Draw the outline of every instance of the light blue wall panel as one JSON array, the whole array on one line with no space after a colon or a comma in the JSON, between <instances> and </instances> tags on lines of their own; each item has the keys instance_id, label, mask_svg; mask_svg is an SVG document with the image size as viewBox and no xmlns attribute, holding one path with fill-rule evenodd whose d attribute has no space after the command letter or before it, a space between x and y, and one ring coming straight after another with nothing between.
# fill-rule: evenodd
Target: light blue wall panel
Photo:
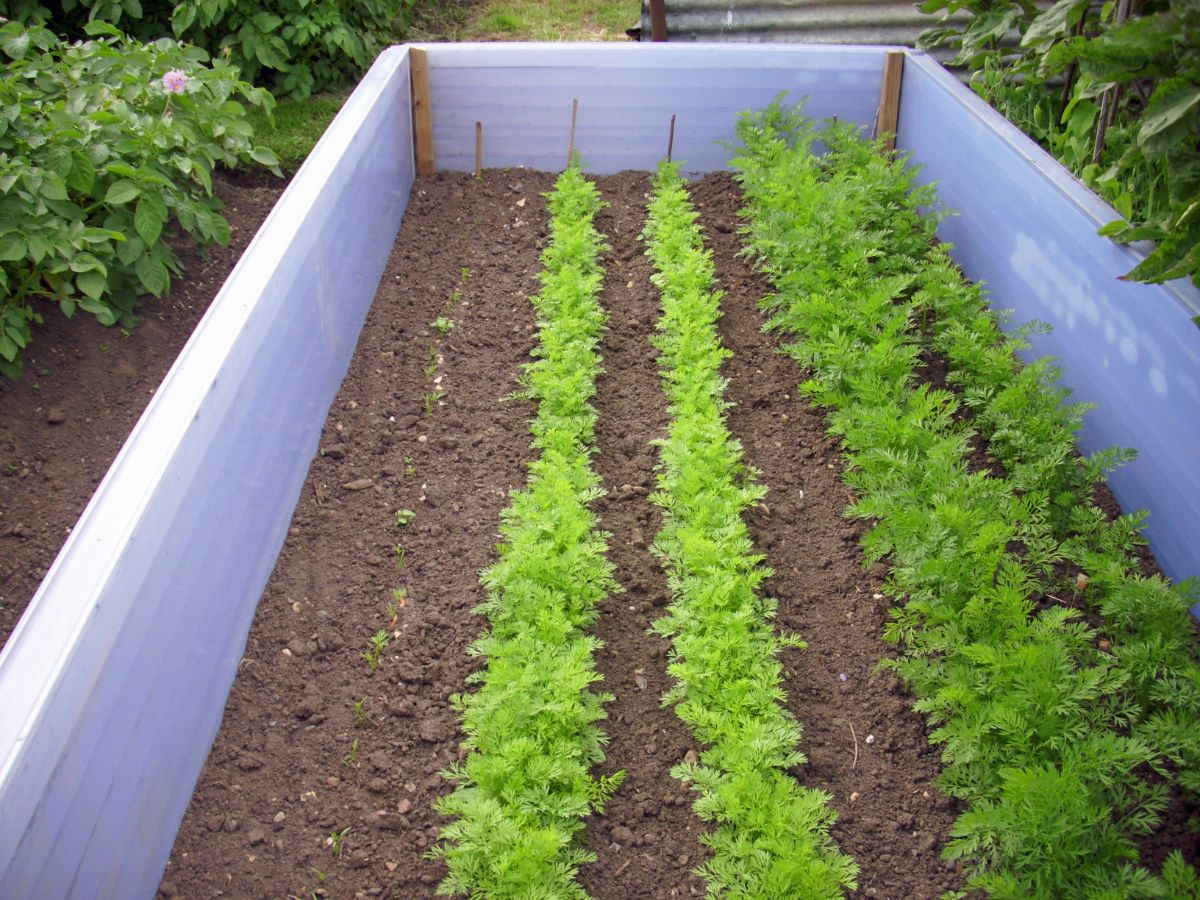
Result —
<instances>
[{"instance_id":1,"label":"light blue wall panel","mask_svg":"<svg viewBox=\"0 0 1200 900\"><path fill-rule=\"evenodd\" d=\"M767 105L781 90L812 97L809 111L820 117L835 115L870 126L878 103L882 68L882 48L777 47L716 45L610 44L545 45L533 52L518 45L428 45L435 152L438 168L465 171L474 170L475 122L482 122L485 167L518 166L559 171L565 164L573 99L579 101L575 144L590 171L600 173L652 168L665 155L671 115L677 116L674 155L692 173L722 168L731 154L717 142L733 140L737 113Z\"/></svg>"},{"instance_id":2,"label":"light blue wall panel","mask_svg":"<svg viewBox=\"0 0 1200 900\"><path fill-rule=\"evenodd\" d=\"M1086 452L1114 445L1136 448L1138 461L1113 473L1109 483L1124 509L1151 509L1147 535L1163 569L1174 579L1200 575L1200 330L1189 320L1200 311L1200 293L1182 281L1163 287L1118 280L1145 255L1143 250L1124 247L1096 234L1096 228L1118 216L1035 144L922 53L906 60L897 143L923 167L921 179L936 182L943 204L961 213L942 224L940 236L956 245L954 256L971 278L985 281L996 307L1013 309L1016 322L1039 320L1053 325L1052 334L1034 337L1034 354L1056 356L1076 399L1098 404L1086 417L1080 443Z\"/></svg>"},{"instance_id":3,"label":"light blue wall panel","mask_svg":"<svg viewBox=\"0 0 1200 900\"><path fill-rule=\"evenodd\" d=\"M275 561L328 408L343 377L403 213L413 178L408 52L398 47L382 55L287 190L202 321L104 480L0 658L0 897L152 896L221 716L258 599Z\"/></svg>"}]
</instances>

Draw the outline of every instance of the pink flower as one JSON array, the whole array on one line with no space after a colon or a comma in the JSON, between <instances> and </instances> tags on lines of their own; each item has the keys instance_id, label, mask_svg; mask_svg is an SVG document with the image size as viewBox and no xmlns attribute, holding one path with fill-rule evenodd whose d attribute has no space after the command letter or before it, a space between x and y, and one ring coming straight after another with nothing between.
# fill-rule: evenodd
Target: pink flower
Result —
<instances>
[{"instance_id":1,"label":"pink flower","mask_svg":"<svg viewBox=\"0 0 1200 900\"><path fill-rule=\"evenodd\" d=\"M167 72L162 78L163 87L166 92L177 94L182 93L188 81L188 77L184 71L178 69L174 69Z\"/></svg>"}]
</instances>

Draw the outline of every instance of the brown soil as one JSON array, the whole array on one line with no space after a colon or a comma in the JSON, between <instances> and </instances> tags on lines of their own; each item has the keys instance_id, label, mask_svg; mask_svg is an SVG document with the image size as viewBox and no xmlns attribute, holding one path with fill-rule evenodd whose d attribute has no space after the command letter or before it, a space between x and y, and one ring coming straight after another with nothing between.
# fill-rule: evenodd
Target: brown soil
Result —
<instances>
[{"instance_id":1,"label":"brown soil","mask_svg":"<svg viewBox=\"0 0 1200 900\"><path fill-rule=\"evenodd\" d=\"M657 456L649 441L666 436L668 417L654 353L648 341L659 313L657 289L648 281L653 270L638 236L645 223L647 195L651 188L648 173L630 173L597 180L609 207L597 218L597 227L607 236L611 249L604 259L606 278L601 301L610 316L602 353L606 374L597 382L597 469L610 494L597 504L602 528L611 533L609 556L624 592L607 598L593 632L606 644L596 660L605 688L617 698L608 706L610 743L604 773L626 770L626 781L609 803L603 816L588 820L586 842L599 859L582 873L581 882L594 898L703 896L704 882L689 871L709 855L696 839L704 827L691 810L692 793L668 774L696 744L682 722L659 702L671 685L666 673L667 640L645 633L670 599L666 578L649 546L661 524L660 510L649 501Z\"/></svg>"},{"instance_id":2,"label":"brown soil","mask_svg":"<svg viewBox=\"0 0 1200 900\"><path fill-rule=\"evenodd\" d=\"M131 332L101 326L83 312L68 320L53 309L45 313L46 324L37 328L25 360L25 374L15 383L0 376L0 646L6 641L99 482L195 326L286 184L269 176L219 173L214 180L233 234L228 248L214 247L204 256L185 240L175 242L185 269L166 300L149 300L139 311L143 323Z\"/></svg>"}]
</instances>

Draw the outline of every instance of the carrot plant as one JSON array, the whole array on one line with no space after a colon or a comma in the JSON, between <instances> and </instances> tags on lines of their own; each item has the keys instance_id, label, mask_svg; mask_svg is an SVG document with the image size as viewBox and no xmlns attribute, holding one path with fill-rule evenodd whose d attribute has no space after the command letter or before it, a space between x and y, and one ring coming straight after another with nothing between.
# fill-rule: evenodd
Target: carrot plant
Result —
<instances>
[{"instance_id":1,"label":"carrot plant","mask_svg":"<svg viewBox=\"0 0 1200 900\"><path fill-rule=\"evenodd\" d=\"M1092 483L1121 453L1078 460L1072 449L1082 407L1069 405L1049 362L1020 366L1012 355L1015 343L1000 331L977 290L964 285L916 210L933 202L931 190L914 188L906 160L889 160L850 126L830 124L818 136L830 152L815 156L816 124L778 102L761 114L747 114L738 125L743 148L734 163L745 194L749 243L777 288L764 302L769 327L785 335L784 348L808 369L803 391L830 412L830 431L842 440L855 503L847 512L876 523L863 543L869 560L890 559L889 593L901 600L885 635L905 648L893 666L913 689L943 751L942 788L970 805L954 826L946 855L973 864L972 885L1004 897L1191 896L1197 881L1177 853L1158 875L1137 866L1135 839L1153 830L1167 801L1167 788L1154 772L1195 790L1199 671L1188 611L1196 587L1138 576L1129 549L1137 539L1134 519L1108 524L1089 502ZM920 382L924 322L933 348L948 355L957 392ZM993 467L969 466L974 438L989 437ZM1104 621L1091 625L1064 598L1094 603Z\"/></svg>"},{"instance_id":2,"label":"carrot plant","mask_svg":"<svg viewBox=\"0 0 1200 900\"><path fill-rule=\"evenodd\" d=\"M587 896L574 879L580 865L594 858L577 840L586 814L601 807L624 776L592 778L588 769L603 758L602 706L610 697L589 688L601 678L592 665L599 642L587 634L600 600L616 587L606 554L607 542L589 505L603 493L590 464L596 413L590 402L601 365L598 348L606 317L596 298L603 278L596 259L604 244L592 221L601 204L595 188L574 164L562 174L549 198L551 240L542 257L541 292L532 299L538 314L538 346L523 376L523 395L539 404L531 427L538 456L529 466L529 481L504 513L499 559L481 575L489 597L477 610L487 615L491 626L469 651L488 662L472 679L480 688L452 698L462 717L467 760L442 774L458 786L436 808L456 820L442 829L442 841L432 853L450 868L439 894L467 893L480 898Z\"/></svg>"},{"instance_id":3,"label":"carrot plant","mask_svg":"<svg viewBox=\"0 0 1200 900\"><path fill-rule=\"evenodd\" d=\"M782 704L780 648L804 646L797 636L777 634L771 624L776 601L759 595L760 583L771 574L754 551L741 513L765 495L725 425L724 381L718 368L728 354L717 333L720 295L714 288L711 255L705 248L677 165L663 164L658 172L643 238L656 269L653 279L661 290L663 311L655 339L671 416L668 438L660 442L658 489L651 498L664 509L664 523L653 545L668 570L673 599L667 614L653 628L673 642L668 670L676 683L665 698L705 747L697 763L677 765L672 774L694 785L697 813L717 826L701 838L714 854L697 872L708 881L709 894L751 897L834 897L855 886L856 864L834 847L828 833L835 816L826 793L801 787L787 770L806 761L799 749L801 727Z\"/></svg>"}]
</instances>

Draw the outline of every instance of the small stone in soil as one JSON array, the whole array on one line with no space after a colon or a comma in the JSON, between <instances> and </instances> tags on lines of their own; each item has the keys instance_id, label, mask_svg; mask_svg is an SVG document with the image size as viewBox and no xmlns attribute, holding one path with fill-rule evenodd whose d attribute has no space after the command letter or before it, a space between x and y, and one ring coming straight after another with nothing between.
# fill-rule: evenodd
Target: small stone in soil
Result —
<instances>
[{"instance_id":1,"label":"small stone in soil","mask_svg":"<svg viewBox=\"0 0 1200 900\"><path fill-rule=\"evenodd\" d=\"M343 489L350 491L359 491L371 488L375 482L368 478L362 478L343 484Z\"/></svg>"},{"instance_id":2,"label":"small stone in soil","mask_svg":"<svg viewBox=\"0 0 1200 900\"><path fill-rule=\"evenodd\" d=\"M617 825L611 830L612 839L623 846L631 845L634 841L634 837L633 833L628 827L621 825Z\"/></svg>"},{"instance_id":3,"label":"small stone in soil","mask_svg":"<svg viewBox=\"0 0 1200 900\"><path fill-rule=\"evenodd\" d=\"M46 417L47 423L53 425L62 424L66 419L66 415L64 411L56 407L55 407L48 410Z\"/></svg>"}]
</instances>

